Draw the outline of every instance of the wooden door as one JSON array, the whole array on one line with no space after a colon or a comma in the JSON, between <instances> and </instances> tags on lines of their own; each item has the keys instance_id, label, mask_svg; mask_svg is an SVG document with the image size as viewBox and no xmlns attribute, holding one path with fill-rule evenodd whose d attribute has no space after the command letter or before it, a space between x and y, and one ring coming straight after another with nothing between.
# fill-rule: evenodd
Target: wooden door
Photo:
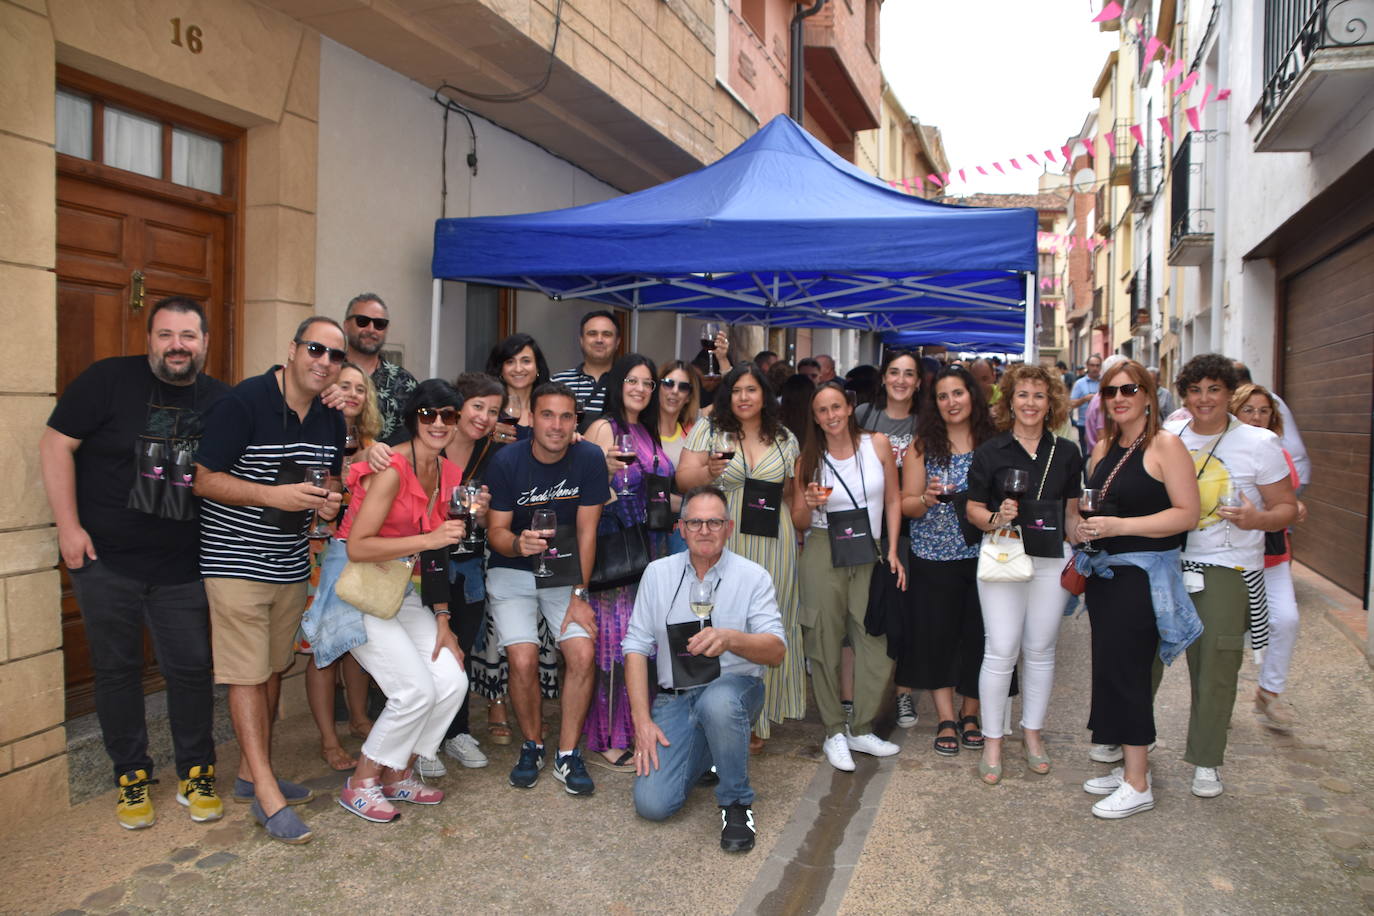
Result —
<instances>
[{"instance_id":1,"label":"wooden door","mask_svg":"<svg viewBox=\"0 0 1374 916\"><path fill-rule=\"evenodd\" d=\"M235 235L238 206L238 129L124 90L62 67L59 76L63 83L93 100L94 133L99 136L102 106L108 103L162 121L165 153L171 149L173 127L186 124L225 144L223 193L209 193L173 183L169 173L155 179L103 163L99 141L91 145L90 158L62 153L57 156L57 394L94 361L108 357L146 353L148 311L160 299L176 294L193 298L206 308L210 334L206 372L231 382ZM93 711L93 679L85 633L65 569L62 565L61 605L68 719ZM145 691L163 687L149 640L145 639Z\"/></svg>"},{"instance_id":2,"label":"wooden door","mask_svg":"<svg viewBox=\"0 0 1374 916\"><path fill-rule=\"evenodd\" d=\"M1294 413L1312 463L1311 482L1301 497L1309 509L1308 522L1294 527L1294 557L1363 601L1365 594L1369 528L1371 408L1374 404L1374 234L1367 234L1290 277L1285 288L1283 375L1283 396Z\"/></svg>"}]
</instances>

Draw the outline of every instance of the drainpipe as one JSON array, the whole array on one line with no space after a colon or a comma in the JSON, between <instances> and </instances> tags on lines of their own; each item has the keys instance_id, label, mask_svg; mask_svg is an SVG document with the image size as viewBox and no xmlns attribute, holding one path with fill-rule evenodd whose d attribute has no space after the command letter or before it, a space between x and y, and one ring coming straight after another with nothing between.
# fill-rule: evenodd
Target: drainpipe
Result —
<instances>
[{"instance_id":1,"label":"drainpipe","mask_svg":"<svg viewBox=\"0 0 1374 916\"><path fill-rule=\"evenodd\" d=\"M790 26L790 37L791 47L789 99L789 116L799 125L803 122L804 112L804 51L803 24L804 20L820 12L826 0L817 0L809 9L803 9L799 6L795 11Z\"/></svg>"},{"instance_id":2,"label":"drainpipe","mask_svg":"<svg viewBox=\"0 0 1374 916\"><path fill-rule=\"evenodd\" d=\"M1213 200L1213 268L1211 285L1210 353L1227 353L1224 329L1224 309L1223 296L1226 288L1227 250L1226 224L1227 162L1229 151L1229 103L1225 109L1219 109L1218 125L1211 155L1204 165L1214 183L1209 189ZM1223 6L1219 19L1216 42L1218 83L1229 79L1229 10ZM1234 358L1248 359L1248 355L1237 351Z\"/></svg>"}]
</instances>

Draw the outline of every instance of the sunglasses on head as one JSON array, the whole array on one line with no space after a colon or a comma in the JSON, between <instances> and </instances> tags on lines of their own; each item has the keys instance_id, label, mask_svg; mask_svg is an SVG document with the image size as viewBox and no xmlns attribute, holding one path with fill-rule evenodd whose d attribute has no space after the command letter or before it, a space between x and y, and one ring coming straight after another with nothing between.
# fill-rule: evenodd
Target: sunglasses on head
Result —
<instances>
[{"instance_id":1,"label":"sunglasses on head","mask_svg":"<svg viewBox=\"0 0 1374 916\"><path fill-rule=\"evenodd\" d=\"M689 391L691 387L690 381L680 381L668 378L659 380L659 384L666 390L671 391L676 390Z\"/></svg>"},{"instance_id":2,"label":"sunglasses on head","mask_svg":"<svg viewBox=\"0 0 1374 916\"><path fill-rule=\"evenodd\" d=\"M1132 383L1120 385L1104 386L1100 389L1103 400L1114 398L1118 392L1124 396L1131 397L1135 395L1141 390L1141 386L1137 384Z\"/></svg>"},{"instance_id":3,"label":"sunglasses on head","mask_svg":"<svg viewBox=\"0 0 1374 916\"><path fill-rule=\"evenodd\" d=\"M327 354L330 362L334 364L342 364L345 360L347 355L344 350L329 347L319 342L298 340L297 344L304 347L310 358L317 359Z\"/></svg>"},{"instance_id":4,"label":"sunglasses on head","mask_svg":"<svg viewBox=\"0 0 1374 916\"><path fill-rule=\"evenodd\" d=\"M391 319L387 318L376 318L366 315L356 314L349 317L356 323L359 328L365 328L371 325L375 325L376 329L380 331L385 331L389 325Z\"/></svg>"},{"instance_id":5,"label":"sunglasses on head","mask_svg":"<svg viewBox=\"0 0 1374 916\"><path fill-rule=\"evenodd\" d=\"M420 424L427 425L432 425L437 419L441 419L444 424L449 426L456 425L459 415L458 409L451 407L436 408L428 407L421 407L416 412L417 418Z\"/></svg>"}]
</instances>

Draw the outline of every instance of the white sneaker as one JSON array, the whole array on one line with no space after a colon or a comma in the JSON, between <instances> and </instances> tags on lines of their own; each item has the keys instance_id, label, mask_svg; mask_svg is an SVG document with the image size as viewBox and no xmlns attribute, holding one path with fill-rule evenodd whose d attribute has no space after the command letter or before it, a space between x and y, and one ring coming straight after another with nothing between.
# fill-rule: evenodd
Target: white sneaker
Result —
<instances>
[{"instance_id":1,"label":"white sneaker","mask_svg":"<svg viewBox=\"0 0 1374 916\"><path fill-rule=\"evenodd\" d=\"M835 769L846 772L851 772L855 770L855 765L851 755L847 739L844 733L840 732L827 738L823 744L823 750L827 759Z\"/></svg>"},{"instance_id":2,"label":"white sneaker","mask_svg":"<svg viewBox=\"0 0 1374 916\"><path fill-rule=\"evenodd\" d=\"M1218 768L1202 767L1196 767L1191 786L1192 795L1203 798L1210 798L1220 796L1223 792L1223 785L1220 779Z\"/></svg>"},{"instance_id":3,"label":"white sneaker","mask_svg":"<svg viewBox=\"0 0 1374 916\"><path fill-rule=\"evenodd\" d=\"M896 744L880 738L875 734L870 733L862 735L847 737L847 744L850 751L856 751L874 756L881 757L893 756L899 753L900 747Z\"/></svg>"},{"instance_id":4,"label":"white sneaker","mask_svg":"<svg viewBox=\"0 0 1374 916\"><path fill-rule=\"evenodd\" d=\"M1148 785L1144 793L1138 792L1127 782L1121 781L1119 786L1108 796L1092 806L1092 814L1100 818L1109 819L1118 819L1128 817L1134 814L1153 809L1154 805L1152 786Z\"/></svg>"},{"instance_id":5,"label":"white sneaker","mask_svg":"<svg viewBox=\"0 0 1374 916\"><path fill-rule=\"evenodd\" d=\"M437 779L447 775L446 766L436 757L417 756L414 769L425 779Z\"/></svg>"},{"instance_id":6,"label":"white sneaker","mask_svg":"<svg viewBox=\"0 0 1374 916\"><path fill-rule=\"evenodd\" d=\"M1093 744L1090 749L1089 756L1092 761L1103 763L1117 763L1123 761L1124 753L1121 745L1115 745ZM1156 748L1157 742L1152 742L1147 749L1147 753L1152 753Z\"/></svg>"},{"instance_id":7,"label":"white sneaker","mask_svg":"<svg viewBox=\"0 0 1374 916\"><path fill-rule=\"evenodd\" d=\"M1083 784L1084 791L1090 794L1106 796L1116 791L1124 783L1124 768L1116 767L1107 775L1086 780ZM1152 774L1147 771L1147 788L1152 788Z\"/></svg>"},{"instance_id":8,"label":"white sneaker","mask_svg":"<svg viewBox=\"0 0 1374 916\"><path fill-rule=\"evenodd\" d=\"M480 768L488 766L488 759L479 748L479 743L471 734L461 733L445 741L441 746L443 751L466 768Z\"/></svg>"},{"instance_id":9,"label":"white sneaker","mask_svg":"<svg viewBox=\"0 0 1374 916\"><path fill-rule=\"evenodd\" d=\"M913 694L896 694L896 724L902 728L912 728L918 724L918 714L915 707Z\"/></svg>"}]
</instances>

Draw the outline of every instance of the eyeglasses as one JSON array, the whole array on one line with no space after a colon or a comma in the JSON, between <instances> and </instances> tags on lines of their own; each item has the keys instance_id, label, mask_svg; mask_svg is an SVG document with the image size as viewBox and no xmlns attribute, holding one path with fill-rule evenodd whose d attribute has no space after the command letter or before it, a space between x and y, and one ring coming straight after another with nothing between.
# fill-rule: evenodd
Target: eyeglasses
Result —
<instances>
[{"instance_id":1,"label":"eyeglasses","mask_svg":"<svg viewBox=\"0 0 1374 916\"><path fill-rule=\"evenodd\" d=\"M727 520L722 518L716 518L702 519L694 518L692 519L681 519L682 524L685 529L692 532L700 532L704 524L710 532L719 532L725 524Z\"/></svg>"},{"instance_id":2,"label":"eyeglasses","mask_svg":"<svg viewBox=\"0 0 1374 916\"><path fill-rule=\"evenodd\" d=\"M327 354L330 362L334 364L342 364L345 360L347 355L344 350L328 347L323 344L312 341L296 340L297 344L304 347L310 358L317 359Z\"/></svg>"},{"instance_id":3,"label":"eyeglasses","mask_svg":"<svg viewBox=\"0 0 1374 916\"><path fill-rule=\"evenodd\" d=\"M680 381L669 378L664 378L658 382L665 390L670 391L676 390L689 391L691 387L690 381Z\"/></svg>"},{"instance_id":4,"label":"eyeglasses","mask_svg":"<svg viewBox=\"0 0 1374 916\"><path fill-rule=\"evenodd\" d=\"M1119 393L1127 397L1132 397L1140 391L1141 386L1137 384L1132 383L1120 385L1104 386L1099 390L1104 401L1115 397Z\"/></svg>"},{"instance_id":5,"label":"eyeglasses","mask_svg":"<svg viewBox=\"0 0 1374 916\"><path fill-rule=\"evenodd\" d=\"M643 388L650 391L654 389L656 382L651 379L642 379L631 377L627 377L624 381L625 386Z\"/></svg>"},{"instance_id":6,"label":"eyeglasses","mask_svg":"<svg viewBox=\"0 0 1374 916\"><path fill-rule=\"evenodd\" d=\"M419 423L426 425L432 425L437 419L442 420L443 424L451 426L456 425L459 415L459 411L452 407L435 408L429 407L422 407L415 412Z\"/></svg>"},{"instance_id":7,"label":"eyeglasses","mask_svg":"<svg viewBox=\"0 0 1374 916\"><path fill-rule=\"evenodd\" d=\"M375 326L378 331L385 331L390 323L390 318L377 318L360 314L356 314L349 316L359 328L365 328L371 325Z\"/></svg>"},{"instance_id":8,"label":"eyeglasses","mask_svg":"<svg viewBox=\"0 0 1374 916\"><path fill-rule=\"evenodd\" d=\"M1272 415L1273 411L1271 407L1266 406L1258 407L1248 405L1241 407L1239 413L1246 416L1255 414L1266 415Z\"/></svg>"}]
</instances>

